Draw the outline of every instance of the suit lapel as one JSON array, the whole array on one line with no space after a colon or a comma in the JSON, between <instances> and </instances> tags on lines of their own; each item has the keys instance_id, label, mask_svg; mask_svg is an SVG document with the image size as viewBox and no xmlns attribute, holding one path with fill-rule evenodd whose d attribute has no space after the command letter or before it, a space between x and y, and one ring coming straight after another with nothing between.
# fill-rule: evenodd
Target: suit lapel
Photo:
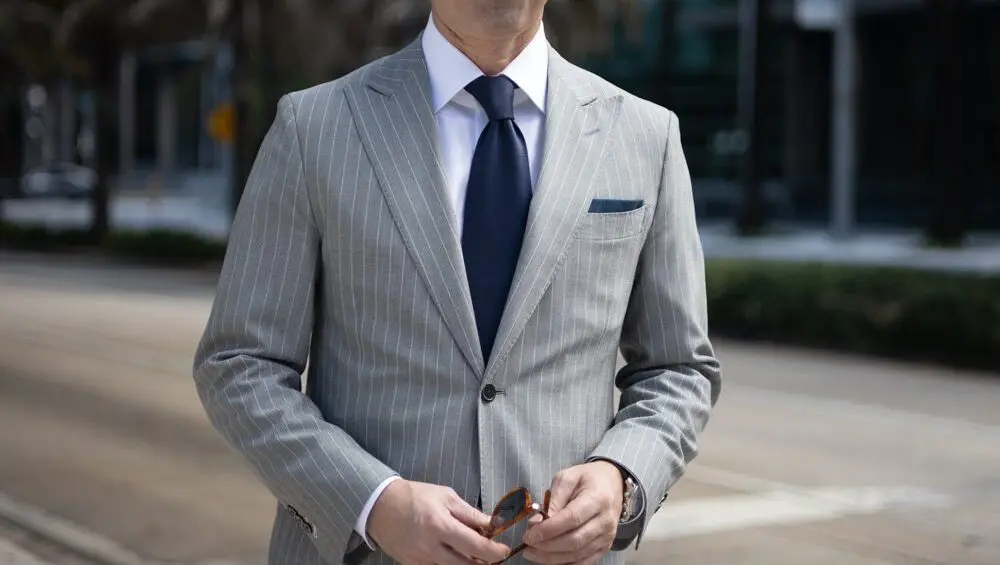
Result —
<instances>
[{"instance_id":1,"label":"suit lapel","mask_svg":"<svg viewBox=\"0 0 1000 565\"><path fill-rule=\"evenodd\" d=\"M519 261L486 375L489 380L517 341L549 285L569 243L576 226L589 207L593 179L605 150L607 138L621 101L620 97L601 98L594 89L591 78L565 60L550 47L549 75L542 168L532 201L525 237Z\"/></svg>"},{"instance_id":2,"label":"suit lapel","mask_svg":"<svg viewBox=\"0 0 1000 565\"><path fill-rule=\"evenodd\" d=\"M373 66L365 80L346 86L346 95L356 117L356 124L363 144L369 154L392 215L435 304L468 362L479 377L484 373L484 367L454 214L447 200L444 174L438 152L435 118L430 103L428 75L419 38L404 49Z\"/></svg>"}]
</instances>

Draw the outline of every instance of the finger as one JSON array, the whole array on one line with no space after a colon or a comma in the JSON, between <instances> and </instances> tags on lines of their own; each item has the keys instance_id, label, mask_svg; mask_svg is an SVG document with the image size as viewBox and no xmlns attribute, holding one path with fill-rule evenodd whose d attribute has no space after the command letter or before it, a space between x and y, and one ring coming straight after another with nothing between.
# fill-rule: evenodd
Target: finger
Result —
<instances>
[{"instance_id":1,"label":"finger","mask_svg":"<svg viewBox=\"0 0 1000 565\"><path fill-rule=\"evenodd\" d=\"M572 564L589 565L598 563L600 560L609 549L608 544L604 544L599 538L584 547L575 551L567 552L555 552L547 551L537 548L529 548L525 550L524 555L527 560L542 565L559 565Z\"/></svg>"},{"instance_id":2,"label":"finger","mask_svg":"<svg viewBox=\"0 0 1000 565\"><path fill-rule=\"evenodd\" d=\"M565 507L555 513L548 519L530 528L526 534L525 543L536 547L548 540L556 538L579 528L600 515L602 509L599 499L595 496L584 493L569 502Z\"/></svg>"},{"instance_id":3,"label":"finger","mask_svg":"<svg viewBox=\"0 0 1000 565\"><path fill-rule=\"evenodd\" d=\"M509 546L490 539L471 529L466 525L456 520L446 531L443 540L455 551L462 555L481 560L487 563L495 563L504 559L509 555L511 550Z\"/></svg>"},{"instance_id":4,"label":"finger","mask_svg":"<svg viewBox=\"0 0 1000 565\"><path fill-rule=\"evenodd\" d=\"M545 519L539 514L535 514L529 518L525 532L524 536L522 536L522 542L527 545L528 535L530 531Z\"/></svg>"},{"instance_id":5,"label":"finger","mask_svg":"<svg viewBox=\"0 0 1000 565\"><path fill-rule=\"evenodd\" d=\"M473 559L463 555L454 549L445 545L441 545L434 555L430 556L432 560L429 562L439 565L482 565Z\"/></svg>"},{"instance_id":6,"label":"finger","mask_svg":"<svg viewBox=\"0 0 1000 565\"><path fill-rule=\"evenodd\" d=\"M550 499L549 512L554 513L566 507L569 502L572 498L580 482L581 477L580 473L570 470L560 472L554 477L550 487Z\"/></svg>"},{"instance_id":7,"label":"finger","mask_svg":"<svg viewBox=\"0 0 1000 565\"><path fill-rule=\"evenodd\" d=\"M448 508L452 516L460 522L478 532L490 525L491 516L470 505L461 498L456 496L449 504Z\"/></svg>"},{"instance_id":8,"label":"finger","mask_svg":"<svg viewBox=\"0 0 1000 565\"><path fill-rule=\"evenodd\" d=\"M532 545L534 549L550 553L572 553L591 546L600 545L601 539L609 535L614 536L609 530L603 520L595 518L588 521L578 528L552 538L543 540Z\"/></svg>"}]
</instances>

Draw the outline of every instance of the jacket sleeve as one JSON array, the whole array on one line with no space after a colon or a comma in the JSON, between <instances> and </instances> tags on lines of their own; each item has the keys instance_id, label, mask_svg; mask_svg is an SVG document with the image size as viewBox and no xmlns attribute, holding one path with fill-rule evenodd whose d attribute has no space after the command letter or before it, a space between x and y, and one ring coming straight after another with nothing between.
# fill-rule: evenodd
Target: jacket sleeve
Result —
<instances>
[{"instance_id":1,"label":"jacket sleeve","mask_svg":"<svg viewBox=\"0 0 1000 565\"><path fill-rule=\"evenodd\" d=\"M703 253L696 223L690 176L684 155L676 116L668 111L666 140L660 185L652 221L640 258L635 281L622 332L621 346L625 364L615 380L621 392L620 405L614 423L590 456L615 462L638 480L645 503L642 528L643 532L667 495L668 489L682 476L687 464L697 455L699 435L706 425L720 392L721 380L720 366L708 337L707 305Z\"/></svg>"},{"instance_id":2,"label":"jacket sleeve","mask_svg":"<svg viewBox=\"0 0 1000 565\"><path fill-rule=\"evenodd\" d=\"M304 176L293 101L287 94L278 102L277 115L261 145L234 220L215 300L195 357L193 372L196 388L211 423L232 447L244 456L263 483L306 532L328 562L341 562L345 553L362 541L353 529L370 495L395 472L363 449L347 432L328 422L301 388L301 376L307 364L314 320L314 299L321 239Z\"/></svg>"}]
</instances>

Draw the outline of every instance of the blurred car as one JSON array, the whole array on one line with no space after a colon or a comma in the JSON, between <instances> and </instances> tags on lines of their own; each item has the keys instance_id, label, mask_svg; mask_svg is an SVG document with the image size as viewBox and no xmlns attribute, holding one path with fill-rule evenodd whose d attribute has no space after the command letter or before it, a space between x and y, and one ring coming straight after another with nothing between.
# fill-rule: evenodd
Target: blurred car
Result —
<instances>
[{"instance_id":1,"label":"blurred car","mask_svg":"<svg viewBox=\"0 0 1000 565\"><path fill-rule=\"evenodd\" d=\"M54 162L30 170L21 177L20 188L21 196L25 198L51 197L80 198L87 198L97 185L97 173L92 169L69 162Z\"/></svg>"}]
</instances>

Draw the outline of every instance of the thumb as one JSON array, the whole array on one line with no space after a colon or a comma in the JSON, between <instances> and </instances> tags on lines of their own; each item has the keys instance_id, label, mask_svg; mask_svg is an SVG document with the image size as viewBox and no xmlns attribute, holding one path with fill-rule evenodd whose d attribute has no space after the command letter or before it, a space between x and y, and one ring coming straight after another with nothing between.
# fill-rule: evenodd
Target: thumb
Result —
<instances>
[{"instance_id":1,"label":"thumb","mask_svg":"<svg viewBox=\"0 0 1000 565\"><path fill-rule=\"evenodd\" d=\"M558 473L553 479L550 490L551 492L549 509L550 515L558 512L567 506L572 498L579 484L580 475L571 469L567 469Z\"/></svg>"}]
</instances>

